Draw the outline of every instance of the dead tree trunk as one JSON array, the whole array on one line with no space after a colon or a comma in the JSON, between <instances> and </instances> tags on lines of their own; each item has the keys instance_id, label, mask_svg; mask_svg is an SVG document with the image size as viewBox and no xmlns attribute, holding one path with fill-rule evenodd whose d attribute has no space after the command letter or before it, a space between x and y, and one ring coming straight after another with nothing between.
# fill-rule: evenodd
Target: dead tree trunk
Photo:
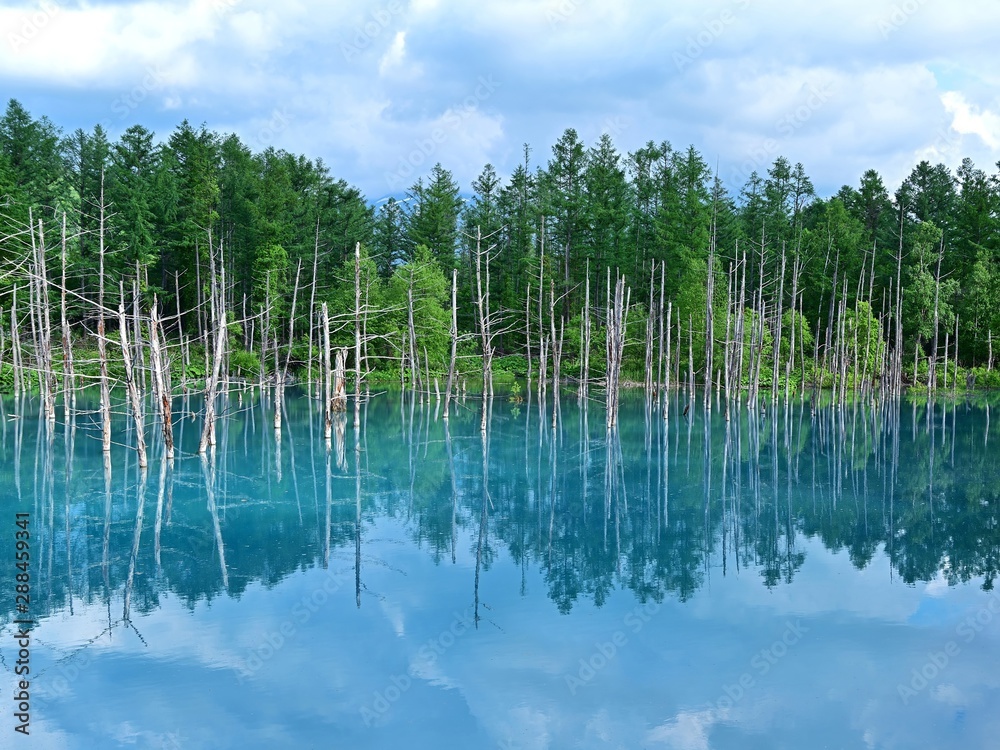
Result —
<instances>
[{"instance_id":1,"label":"dead tree trunk","mask_svg":"<svg viewBox=\"0 0 1000 750\"><path fill-rule=\"evenodd\" d=\"M206 373L207 377L205 393L205 408L203 429L199 445L199 454L205 454L210 446L214 446L216 442L215 431L216 414L215 409L222 363L225 356L226 332L224 324L214 330L214 352L211 371ZM224 294L218 294L216 320L225 321L226 317L224 301ZM225 264L220 262L220 289L225 289ZM213 261L211 272L215 276L215 266ZM209 253L213 256L213 250L210 241ZM220 257L223 250L220 244Z\"/></svg>"},{"instance_id":2,"label":"dead tree trunk","mask_svg":"<svg viewBox=\"0 0 1000 750\"><path fill-rule=\"evenodd\" d=\"M97 338L100 370L100 408L102 420L102 449L105 454L110 454L111 439L110 396L105 328L105 263L104 229L105 223L104 181L104 173L102 169L99 226L99 255L98 334Z\"/></svg>"},{"instance_id":3,"label":"dead tree trunk","mask_svg":"<svg viewBox=\"0 0 1000 750\"><path fill-rule=\"evenodd\" d=\"M458 336L457 321L457 269L452 270L452 315L450 329L450 338L451 344L448 375L446 387L443 417L446 421L449 416L449 408L454 384L457 353L457 340ZM529 389L530 387L530 339L528 345L529 377Z\"/></svg>"},{"instance_id":4,"label":"dead tree trunk","mask_svg":"<svg viewBox=\"0 0 1000 750\"><path fill-rule=\"evenodd\" d=\"M550 278L550 335L552 343L553 369L553 391L557 397L560 384L561 374L560 372L561 366L562 340L560 336L557 344L555 308L554 280Z\"/></svg>"},{"instance_id":5,"label":"dead tree trunk","mask_svg":"<svg viewBox=\"0 0 1000 750\"><path fill-rule=\"evenodd\" d=\"M64 419L68 423L72 412L76 409L75 379L71 332L68 322L66 296L67 286L66 277L67 255L66 215L64 211L62 225L61 260L60 309L60 314L63 354L63 361Z\"/></svg>"},{"instance_id":6,"label":"dead tree trunk","mask_svg":"<svg viewBox=\"0 0 1000 750\"><path fill-rule=\"evenodd\" d=\"M592 330L590 307L590 292L589 259L587 260L587 274L585 290L585 302L583 320L583 324L584 328L582 340L583 344L583 353L582 360L583 374L581 386L581 392L584 398L588 396L589 386L590 354Z\"/></svg>"},{"instance_id":7,"label":"dead tree trunk","mask_svg":"<svg viewBox=\"0 0 1000 750\"><path fill-rule=\"evenodd\" d=\"M35 251L33 280L34 284L38 327L36 346L36 365L39 369L39 381L42 387L41 392L46 422L51 426L55 421L55 379L51 348L51 322L43 222L39 218L38 223L37 244L32 232L32 242Z\"/></svg>"},{"instance_id":8,"label":"dead tree trunk","mask_svg":"<svg viewBox=\"0 0 1000 750\"><path fill-rule=\"evenodd\" d=\"M935 290L933 320L934 327L930 360L930 369L928 377L928 391L937 390L936 365L938 356L939 322L940 269L943 256L943 249L944 241L942 236L941 244L939 249L937 267L935 278Z\"/></svg>"},{"instance_id":9,"label":"dead tree trunk","mask_svg":"<svg viewBox=\"0 0 1000 750\"><path fill-rule=\"evenodd\" d=\"M646 323L645 348L644 388L649 399L653 396L653 356L654 322L653 312L654 302L655 259L651 265L649 284L649 294Z\"/></svg>"},{"instance_id":10,"label":"dead tree trunk","mask_svg":"<svg viewBox=\"0 0 1000 750\"><path fill-rule=\"evenodd\" d=\"M275 385L274 426L277 437L280 441L281 429L281 411L283 404L285 383L289 366L294 338L294 326L298 291L302 264L300 259L297 268L293 292L293 296L289 319L288 339L284 364L283 368L279 372L276 361ZM226 326L223 321L223 328Z\"/></svg>"},{"instance_id":11,"label":"dead tree trunk","mask_svg":"<svg viewBox=\"0 0 1000 750\"><path fill-rule=\"evenodd\" d=\"M332 381L329 314L327 303L323 302L321 306L322 330L323 381L324 385L324 437L329 447L332 434Z\"/></svg>"},{"instance_id":12,"label":"dead tree trunk","mask_svg":"<svg viewBox=\"0 0 1000 750\"><path fill-rule=\"evenodd\" d=\"M481 229L477 225L476 234L475 264L477 291L477 304L481 341L483 369L483 395L485 400L493 397L492 368L493 349L491 327L491 313L489 307L489 297L488 276L485 291L483 285L483 255ZM489 259L487 250L486 265L488 275Z\"/></svg>"},{"instance_id":13,"label":"dead tree trunk","mask_svg":"<svg viewBox=\"0 0 1000 750\"><path fill-rule=\"evenodd\" d=\"M784 282L786 266L786 246L783 241L782 248L781 267L776 315L775 332L773 347L773 362L771 395L772 404L776 404L778 399L780 364L780 348L782 335Z\"/></svg>"},{"instance_id":14,"label":"dead tree trunk","mask_svg":"<svg viewBox=\"0 0 1000 750\"><path fill-rule=\"evenodd\" d=\"M620 375L626 331L630 291L626 294L624 276L617 278L613 300L609 300L609 312L607 324L606 350L607 362L606 393L607 407L606 424L608 429L612 429L617 423L620 389ZM610 268L608 271L610 280Z\"/></svg>"},{"instance_id":15,"label":"dead tree trunk","mask_svg":"<svg viewBox=\"0 0 1000 750\"><path fill-rule=\"evenodd\" d=\"M172 400L166 374L169 370L161 344L162 328L158 315L158 302L155 294L150 314L150 328L149 332L150 348L150 363L155 396L160 406L161 425L164 442L166 459L174 459L174 447L172 431Z\"/></svg>"},{"instance_id":16,"label":"dead tree trunk","mask_svg":"<svg viewBox=\"0 0 1000 750\"><path fill-rule=\"evenodd\" d=\"M120 281L118 316L120 341L124 365L126 386L136 433L136 447L139 468L143 469L147 468L147 460L144 430L144 421L141 406L141 401L136 381L131 349L129 344L128 325L125 314L124 299L124 286Z\"/></svg>"},{"instance_id":17,"label":"dead tree trunk","mask_svg":"<svg viewBox=\"0 0 1000 750\"><path fill-rule=\"evenodd\" d=\"M335 354L335 362L333 378L333 391L331 403L331 410L334 412L345 412L347 408L346 379L346 362L348 354L348 349L344 348L338 348Z\"/></svg>"},{"instance_id":18,"label":"dead tree trunk","mask_svg":"<svg viewBox=\"0 0 1000 750\"><path fill-rule=\"evenodd\" d=\"M356 440L360 424L361 382L363 373L362 352L362 335L361 331L362 319L360 278L361 274L360 267L360 242L356 242L355 251L355 332L355 384L354 427L356 431Z\"/></svg>"}]
</instances>

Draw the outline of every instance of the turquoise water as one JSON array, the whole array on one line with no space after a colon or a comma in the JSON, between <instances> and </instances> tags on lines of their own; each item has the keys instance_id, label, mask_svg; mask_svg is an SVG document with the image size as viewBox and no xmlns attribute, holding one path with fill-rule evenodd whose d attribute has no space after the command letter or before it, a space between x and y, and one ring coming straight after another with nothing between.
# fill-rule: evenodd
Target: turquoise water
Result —
<instances>
[{"instance_id":1,"label":"turquoise water","mask_svg":"<svg viewBox=\"0 0 1000 750\"><path fill-rule=\"evenodd\" d=\"M543 404L495 399L483 436L479 402L469 398L444 422L437 407L394 392L371 395L354 426L353 406L327 449L316 401L290 391L281 441L276 442L270 402L255 394L228 397L214 457L198 458L198 402L176 399L178 457L164 463L150 417L150 468L139 472L123 405L117 414L110 472L105 472L96 417L83 412L48 435L31 402L14 418L6 401L0 443L1 734L3 747L89 748L989 748L1000 734L1000 601L992 590L1000 557L1000 454L990 428L990 401L893 402L841 410L800 400L760 413L734 409L729 423L715 398L710 409L673 394L666 421L637 394L624 393L618 430L609 437L600 400L582 405L569 393ZM15 682L14 513L31 512L31 736L16 736L11 697Z\"/></svg>"}]
</instances>

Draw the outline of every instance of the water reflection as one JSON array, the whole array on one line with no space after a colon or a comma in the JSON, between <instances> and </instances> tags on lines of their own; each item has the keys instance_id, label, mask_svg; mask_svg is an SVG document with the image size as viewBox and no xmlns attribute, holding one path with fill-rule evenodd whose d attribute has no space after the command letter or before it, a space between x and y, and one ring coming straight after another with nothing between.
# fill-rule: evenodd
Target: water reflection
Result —
<instances>
[{"instance_id":1,"label":"water reflection","mask_svg":"<svg viewBox=\"0 0 1000 750\"><path fill-rule=\"evenodd\" d=\"M93 424L84 417L63 427L63 441L48 436L31 405L3 424L2 457L6 502L34 508L37 616L72 608L75 599L123 597L125 621L133 605L146 612L166 590L191 603L225 594L238 597L251 580L273 584L297 570L327 566L339 549L350 549L355 560L357 604L361 606L365 526L383 515L405 520L414 541L437 561L454 560L462 529L475 539L477 606L480 570L488 570L500 546L521 566L543 570L550 598L566 613L583 597L600 605L616 587L630 589L639 600L688 599L712 576L753 569L769 587L791 582L806 561L802 539L816 537L830 550L846 549L859 570L884 548L894 573L907 582L931 580L941 571L950 583L980 578L991 589L997 570L998 466L989 453L989 400L892 402L836 408L824 403L793 403L770 410L708 408L676 396L661 411L640 398L624 398L621 422L609 431L588 399L528 403L458 404L450 420L436 419L432 405L399 394L374 397L363 405L360 430L336 414L333 445L326 449L315 401L289 397L284 442L268 430L265 399L252 395L227 409L217 452L197 458L194 429L179 437L177 459L156 455L147 473L124 445L102 457ZM303 513L302 497L313 497L314 513ZM0 542L0 554L12 556L8 534ZM151 519L144 510L148 500L156 509Z\"/></svg>"},{"instance_id":2,"label":"water reflection","mask_svg":"<svg viewBox=\"0 0 1000 750\"><path fill-rule=\"evenodd\" d=\"M481 710L474 727L455 734L476 747L506 736L506 720L579 711L588 716L615 703L607 696L632 695L617 711L649 703L656 708L614 733L624 747L680 736L691 721L735 726L740 715L753 727L773 698L766 693L751 722L745 714L723 711L724 688L738 683L751 658L785 632L811 596L822 598L832 619L803 622L810 635L795 644L805 675L788 680L778 706L793 706L815 670L835 684L841 657L860 659L861 643L872 643L884 681L869 680L881 715L896 716L896 682L921 666L928 649L942 649L966 603L983 603L959 596L947 609L935 588L931 603L893 613L891 639L880 621L840 634L830 623L854 611L845 601L900 600L891 580L932 582L927 589L968 583L991 590L998 565L998 463L991 458L989 399L887 401L836 408L820 397L749 410L745 405L677 392L662 404L624 393L617 424L609 430L600 396L562 399L528 389L526 402L460 400L444 420L436 404L396 392L366 396L355 413L335 414L329 442L318 402L289 391L285 400L282 438L273 433L273 397L254 391L230 395L220 410L217 446L198 456L197 397L181 399L172 461L155 438L150 441L149 469L139 468L124 413L115 408L115 434L124 436L109 455L101 453L100 426L83 398L80 413L51 433L30 398L16 407L7 401L0 435L0 491L3 505L32 511L33 614L46 647L38 646L39 698L55 700L72 694L86 712L114 713L83 698L108 694L121 682L158 691L141 680L147 669L216 716L227 695L239 695L256 717L277 700L281 708L313 717L293 735L306 745L329 745L329 696L336 696L338 730L352 748L388 746L410 734L391 730L394 717L438 716L464 671L466 700L489 702L472 686L483 681L514 694L508 707ZM592 679L605 693L566 692L565 679L621 632L637 647ZM223 734L181 744L195 748L287 738L235 711ZM981 656L949 674L949 684L980 686L972 666L989 663L993 640L981 635L973 646ZM158 745L126 734L109 744L100 730L71 746ZM899 626L911 616L939 623L929 643ZM850 559L840 589L819 577L832 560ZM184 721L128 715L137 726L164 726L159 744ZM79 685L61 688L57 678L87 670ZM13 557L13 535L0 534L0 556ZM12 567L0 567L0 586L13 590ZM67 718L76 704L53 703L52 714ZM372 734L362 708L388 733ZM174 675L186 649L202 649ZM3 609L4 639L15 614ZM804 728L823 724L799 711ZM759 601L779 602L766 617ZM190 690L191 669L204 684Z\"/></svg>"}]
</instances>

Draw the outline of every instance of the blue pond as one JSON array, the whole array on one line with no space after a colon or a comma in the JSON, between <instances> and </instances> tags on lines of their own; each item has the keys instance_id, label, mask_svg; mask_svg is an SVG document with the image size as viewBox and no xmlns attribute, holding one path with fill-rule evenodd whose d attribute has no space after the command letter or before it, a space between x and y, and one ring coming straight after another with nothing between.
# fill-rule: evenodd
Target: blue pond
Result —
<instances>
[{"instance_id":1,"label":"blue pond","mask_svg":"<svg viewBox=\"0 0 1000 750\"><path fill-rule=\"evenodd\" d=\"M672 393L664 414L637 393L624 393L618 427L609 433L599 393L581 404L574 393L515 403L497 396L483 421L481 401L468 397L443 420L440 405L394 391L373 394L336 423L328 447L319 402L289 391L281 439L276 439L269 396L250 391L226 396L214 452L198 457L199 401L176 399L177 458L167 463L149 415L149 469L139 471L122 394L116 394L115 443L106 466L95 414L85 410L48 432L35 403L4 403L0 448L0 658L0 746L35 748L649 748L988 748L1000 734L1000 600L993 588L1000 561L1000 436L990 434L990 399L904 400L835 408L819 396L753 411L720 403ZM31 735L16 735L12 696L17 656L14 558L16 512L30 513Z\"/></svg>"}]
</instances>

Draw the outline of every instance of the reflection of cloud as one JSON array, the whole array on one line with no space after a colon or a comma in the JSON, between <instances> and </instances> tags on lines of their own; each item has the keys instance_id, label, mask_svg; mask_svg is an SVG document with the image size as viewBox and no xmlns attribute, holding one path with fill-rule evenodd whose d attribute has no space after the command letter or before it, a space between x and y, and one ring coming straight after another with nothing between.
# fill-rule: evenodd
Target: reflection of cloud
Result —
<instances>
[{"instance_id":1,"label":"reflection of cloud","mask_svg":"<svg viewBox=\"0 0 1000 750\"><path fill-rule=\"evenodd\" d=\"M960 688L959 689L956 685L949 683L939 685L931 691L932 696L934 700L954 706L961 706L966 704L967 702Z\"/></svg>"},{"instance_id":2,"label":"reflection of cloud","mask_svg":"<svg viewBox=\"0 0 1000 750\"><path fill-rule=\"evenodd\" d=\"M721 712L713 708L701 711L681 711L673 718L649 731L646 736L647 742L662 744L673 750L710 750L709 732L714 724L721 718Z\"/></svg>"}]
</instances>

